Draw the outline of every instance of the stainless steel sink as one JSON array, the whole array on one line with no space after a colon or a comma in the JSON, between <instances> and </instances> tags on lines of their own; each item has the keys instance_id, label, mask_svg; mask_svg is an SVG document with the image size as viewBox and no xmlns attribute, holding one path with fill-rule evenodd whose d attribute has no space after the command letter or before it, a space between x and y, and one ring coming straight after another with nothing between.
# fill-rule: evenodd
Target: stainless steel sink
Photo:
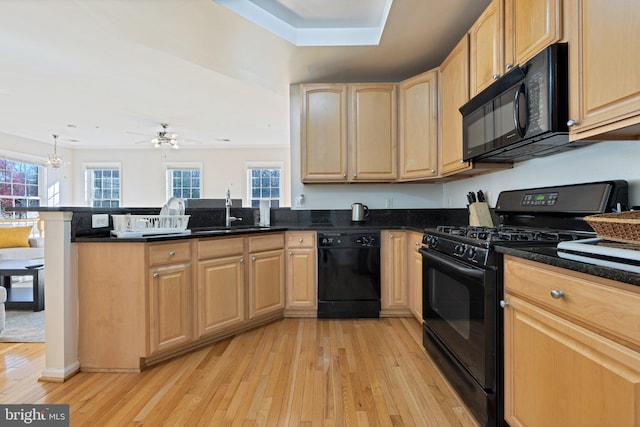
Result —
<instances>
[{"instance_id":1,"label":"stainless steel sink","mask_svg":"<svg viewBox=\"0 0 640 427\"><path fill-rule=\"evenodd\" d=\"M255 231L265 231L270 229L270 227L254 226L249 226L246 225L242 226L233 226L229 227L223 226L217 227L203 228L205 229L192 230L192 235L220 235L238 233L245 233Z\"/></svg>"}]
</instances>

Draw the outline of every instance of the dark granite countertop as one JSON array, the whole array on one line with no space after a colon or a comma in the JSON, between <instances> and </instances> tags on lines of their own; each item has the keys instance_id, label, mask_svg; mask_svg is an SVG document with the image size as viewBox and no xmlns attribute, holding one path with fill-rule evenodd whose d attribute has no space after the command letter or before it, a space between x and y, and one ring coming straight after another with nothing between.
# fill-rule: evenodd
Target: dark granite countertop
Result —
<instances>
[{"instance_id":1,"label":"dark granite countertop","mask_svg":"<svg viewBox=\"0 0 640 427\"><path fill-rule=\"evenodd\" d=\"M640 285L640 274L635 273L613 268L584 263L559 257L555 247L507 247L498 245L495 248L497 252L550 265L617 281L635 285Z\"/></svg>"},{"instance_id":2,"label":"dark granite countertop","mask_svg":"<svg viewBox=\"0 0 640 427\"><path fill-rule=\"evenodd\" d=\"M191 230L191 234L185 235L172 235L168 234L129 238L120 238L108 236L95 236L75 237L74 242L91 243L154 242L162 241L181 240L195 238L224 237L239 235L273 232L280 232L290 230L336 231L341 230L386 230L388 229L414 231L422 233L424 229L419 227L411 226L394 226L388 227L367 225L369 224L354 224L350 227L346 225L336 226L327 225L313 226L286 226L262 227L258 226L234 227L227 228L221 227L216 227Z\"/></svg>"}]
</instances>

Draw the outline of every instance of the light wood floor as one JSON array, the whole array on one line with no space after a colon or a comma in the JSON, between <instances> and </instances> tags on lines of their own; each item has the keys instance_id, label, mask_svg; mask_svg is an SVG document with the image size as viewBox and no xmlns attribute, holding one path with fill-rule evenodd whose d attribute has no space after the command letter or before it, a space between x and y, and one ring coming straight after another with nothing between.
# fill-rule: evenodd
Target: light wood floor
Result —
<instances>
[{"instance_id":1,"label":"light wood floor","mask_svg":"<svg viewBox=\"0 0 640 427\"><path fill-rule=\"evenodd\" d=\"M44 366L44 344L0 344L0 403L64 403L70 405L71 426L144 425L213 426L478 426L428 358L421 344L421 327L414 319L386 319L376 320L340 320L284 319L154 366L139 374L80 373L63 383L41 383L37 380Z\"/></svg>"}]
</instances>

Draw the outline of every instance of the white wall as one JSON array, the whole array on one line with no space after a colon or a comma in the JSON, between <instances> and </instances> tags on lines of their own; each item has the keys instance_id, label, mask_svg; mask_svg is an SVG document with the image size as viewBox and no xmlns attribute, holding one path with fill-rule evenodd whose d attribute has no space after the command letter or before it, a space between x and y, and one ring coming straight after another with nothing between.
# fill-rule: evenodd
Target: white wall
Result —
<instances>
[{"instance_id":1,"label":"white wall","mask_svg":"<svg viewBox=\"0 0 640 427\"><path fill-rule=\"evenodd\" d=\"M43 165L47 158L49 153L53 153L53 137L50 144L40 142L11 135L0 133L0 157L35 164ZM59 189L57 201L59 206L72 204L72 182L73 178L70 165L65 165L59 169L55 169L48 167L44 169L44 186L48 189ZM58 145L57 151L63 158L66 162L72 160L72 154L70 149ZM47 206L46 195L44 195L40 205Z\"/></svg>"},{"instance_id":2,"label":"white wall","mask_svg":"<svg viewBox=\"0 0 640 427\"><path fill-rule=\"evenodd\" d=\"M230 188L232 197L246 199L246 178L245 171L247 162L279 162L283 165L282 190L282 206L289 206L290 180L289 147L258 149L254 148L238 149L195 149L187 148L179 150L163 149L100 150L84 149L74 150L73 165L73 204L79 206L86 205L84 182L84 164L96 162L113 162L121 164L121 206L130 207L160 207L167 201L165 173L167 163L184 162L198 162L202 164L202 198L225 198L226 188Z\"/></svg>"},{"instance_id":3,"label":"white wall","mask_svg":"<svg viewBox=\"0 0 640 427\"><path fill-rule=\"evenodd\" d=\"M477 191L481 189L488 194L488 203L494 208L499 191L518 189L619 179L627 180L629 184L629 201L631 206L640 205L640 141L604 141L573 151L517 163L511 169L444 184L442 203L444 207L466 207L466 194L470 191Z\"/></svg>"}]
</instances>

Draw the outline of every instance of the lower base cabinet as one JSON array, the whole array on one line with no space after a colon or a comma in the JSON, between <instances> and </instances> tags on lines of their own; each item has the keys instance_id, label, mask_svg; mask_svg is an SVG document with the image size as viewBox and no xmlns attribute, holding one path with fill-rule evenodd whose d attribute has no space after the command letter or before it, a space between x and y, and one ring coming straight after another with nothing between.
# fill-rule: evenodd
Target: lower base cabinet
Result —
<instances>
[{"instance_id":1,"label":"lower base cabinet","mask_svg":"<svg viewBox=\"0 0 640 427\"><path fill-rule=\"evenodd\" d=\"M79 326L79 354L81 371L139 371L145 366L207 343L284 316L285 299L284 232L239 237L179 240L161 243L113 242L77 243L78 265Z\"/></svg>"},{"instance_id":2,"label":"lower base cabinet","mask_svg":"<svg viewBox=\"0 0 640 427\"><path fill-rule=\"evenodd\" d=\"M149 354L155 354L191 342L193 338L191 263L185 263L154 268L150 271L149 298L149 341L150 349Z\"/></svg>"},{"instance_id":3,"label":"lower base cabinet","mask_svg":"<svg viewBox=\"0 0 640 427\"><path fill-rule=\"evenodd\" d=\"M316 233L312 231L287 231L286 236L286 299L285 316L296 317L317 317L317 256Z\"/></svg>"},{"instance_id":4,"label":"lower base cabinet","mask_svg":"<svg viewBox=\"0 0 640 427\"><path fill-rule=\"evenodd\" d=\"M418 322L422 323L422 256L419 251L421 245L423 234L416 232L408 232L407 245L407 251L408 257L407 261L408 265L407 271L408 271L409 294L410 308L412 313Z\"/></svg>"},{"instance_id":5,"label":"lower base cabinet","mask_svg":"<svg viewBox=\"0 0 640 427\"><path fill-rule=\"evenodd\" d=\"M640 333L640 295L636 289L620 289L617 282L592 279L586 275L505 256L504 345L505 418L511 427L531 426L564 427L640 426L640 343L637 338Z\"/></svg>"}]
</instances>

